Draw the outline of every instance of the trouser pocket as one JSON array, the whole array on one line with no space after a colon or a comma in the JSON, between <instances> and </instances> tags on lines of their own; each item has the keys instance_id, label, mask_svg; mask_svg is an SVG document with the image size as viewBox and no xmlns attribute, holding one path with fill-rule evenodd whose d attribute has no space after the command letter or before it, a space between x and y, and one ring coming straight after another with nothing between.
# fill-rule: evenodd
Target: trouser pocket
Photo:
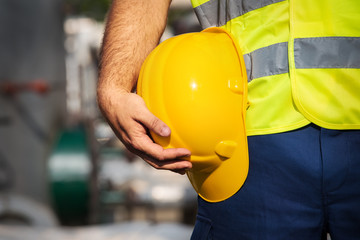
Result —
<instances>
[{"instance_id":1,"label":"trouser pocket","mask_svg":"<svg viewBox=\"0 0 360 240\"><path fill-rule=\"evenodd\" d=\"M191 237L191 240L210 240L212 239L211 234L212 223L211 220L202 216L197 215L197 218L195 224L194 230Z\"/></svg>"}]
</instances>

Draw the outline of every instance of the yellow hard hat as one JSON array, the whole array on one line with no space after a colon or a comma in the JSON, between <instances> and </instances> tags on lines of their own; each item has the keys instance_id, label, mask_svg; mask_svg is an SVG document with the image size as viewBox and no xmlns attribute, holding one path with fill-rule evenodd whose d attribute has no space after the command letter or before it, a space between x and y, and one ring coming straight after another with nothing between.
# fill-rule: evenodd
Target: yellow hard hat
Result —
<instances>
[{"instance_id":1,"label":"yellow hard hat","mask_svg":"<svg viewBox=\"0 0 360 240\"><path fill-rule=\"evenodd\" d=\"M201 32L185 34L173 37L163 42L150 53L143 64L138 81L137 92L144 100L150 111L168 125L172 131L171 137L161 137L151 132L154 141L166 148L188 148L191 152L190 160L193 166L187 173L189 179L197 193L204 199L210 202L217 202L227 199L237 192L243 184L247 176L248 170L248 158L247 139L245 127L245 116L247 105L247 79L244 61L236 41L230 33L220 28L210 28Z\"/></svg>"}]
</instances>

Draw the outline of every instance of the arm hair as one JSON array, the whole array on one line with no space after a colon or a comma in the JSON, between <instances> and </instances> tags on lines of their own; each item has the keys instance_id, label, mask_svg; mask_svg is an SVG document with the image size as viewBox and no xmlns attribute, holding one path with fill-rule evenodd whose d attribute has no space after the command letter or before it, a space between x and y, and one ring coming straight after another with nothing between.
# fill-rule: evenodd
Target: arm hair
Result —
<instances>
[{"instance_id":1,"label":"arm hair","mask_svg":"<svg viewBox=\"0 0 360 240\"><path fill-rule=\"evenodd\" d=\"M159 40L165 28L166 24L168 10L171 0L114 0L109 12L102 45L99 70L99 83L98 93L102 86L108 88L120 88L128 92L132 91L135 87L141 66L146 57L155 47L159 42Z\"/></svg>"}]
</instances>

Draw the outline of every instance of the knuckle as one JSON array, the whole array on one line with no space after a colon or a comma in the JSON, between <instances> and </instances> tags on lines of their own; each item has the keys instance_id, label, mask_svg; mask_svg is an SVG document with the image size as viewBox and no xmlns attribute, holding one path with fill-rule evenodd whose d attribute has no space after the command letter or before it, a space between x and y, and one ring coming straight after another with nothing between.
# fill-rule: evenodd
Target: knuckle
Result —
<instances>
[{"instance_id":1,"label":"knuckle","mask_svg":"<svg viewBox=\"0 0 360 240\"><path fill-rule=\"evenodd\" d=\"M150 125L153 129L155 128L161 123L159 119L155 117L151 120Z\"/></svg>"},{"instance_id":2,"label":"knuckle","mask_svg":"<svg viewBox=\"0 0 360 240\"><path fill-rule=\"evenodd\" d=\"M161 154L155 157L158 159L156 160L160 161L161 166L163 164L161 162L165 160L165 157Z\"/></svg>"},{"instance_id":3,"label":"knuckle","mask_svg":"<svg viewBox=\"0 0 360 240\"><path fill-rule=\"evenodd\" d=\"M154 168L158 170L162 169L162 168L161 164L159 164L156 162L149 160L147 160L145 159L146 162Z\"/></svg>"},{"instance_id":4,"label":"knuckle","mask_svg":"<svg viewBox=\"0 0 360 240\"><path fill-rule=\"evenodd\" d=\"M139 141L133 140L131 141L130 142L131 146L135 149L137 150L141 150L141 143L140 145Z\"/></svg>"}]
</instances>

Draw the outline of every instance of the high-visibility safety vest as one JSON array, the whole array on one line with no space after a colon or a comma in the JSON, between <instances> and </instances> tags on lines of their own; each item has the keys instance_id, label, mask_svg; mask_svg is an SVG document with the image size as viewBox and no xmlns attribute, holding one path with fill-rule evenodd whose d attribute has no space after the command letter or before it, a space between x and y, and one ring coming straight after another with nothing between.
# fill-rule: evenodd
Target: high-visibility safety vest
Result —
<instances>
[{"instance_id":1,"label":"high-visibility safety vest","mask_svg":"<svg viewBox=\"0 0 360 240\"><path fill-rule=\"evenodd\" d=\"M247 112L247 134L252 135L276 133L296 129L312 122L322 127L332 129L360 129L360 0L223 0L192 0L193 6L203 28L214 26L220 26L231 32L239 42L240 47L244 55L248 76L248 95L250 106Z\"/></svg>"}]
</instances>

